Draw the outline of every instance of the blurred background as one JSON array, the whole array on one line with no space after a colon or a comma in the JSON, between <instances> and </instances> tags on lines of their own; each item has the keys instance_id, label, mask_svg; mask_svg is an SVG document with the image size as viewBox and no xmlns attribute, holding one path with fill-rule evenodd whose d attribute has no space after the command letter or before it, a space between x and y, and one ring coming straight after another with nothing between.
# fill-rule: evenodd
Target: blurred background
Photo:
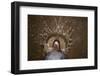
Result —
<instances>
[{"instance_id":1,"label":"blurred background","mask_svg":"<svg viewBox=\"0 0 100 76\"><path fill-rule=\"evenodd\" d=\"M48 16L44 15L46 16L38 15L28 15L28 60L44 60L45 58L45 53L49 52L52 47L53 41L57 39L58 40L60 41L61 50L62 50L66 57L64 58L69 59L86 58L88 57L88 50L87 50L88 48L87 43L88 45L87 37L88 31L87 33L88 29L87 31L88 18L86 17L81 17L65 16Z\"/></svg>"}]
</instances>

